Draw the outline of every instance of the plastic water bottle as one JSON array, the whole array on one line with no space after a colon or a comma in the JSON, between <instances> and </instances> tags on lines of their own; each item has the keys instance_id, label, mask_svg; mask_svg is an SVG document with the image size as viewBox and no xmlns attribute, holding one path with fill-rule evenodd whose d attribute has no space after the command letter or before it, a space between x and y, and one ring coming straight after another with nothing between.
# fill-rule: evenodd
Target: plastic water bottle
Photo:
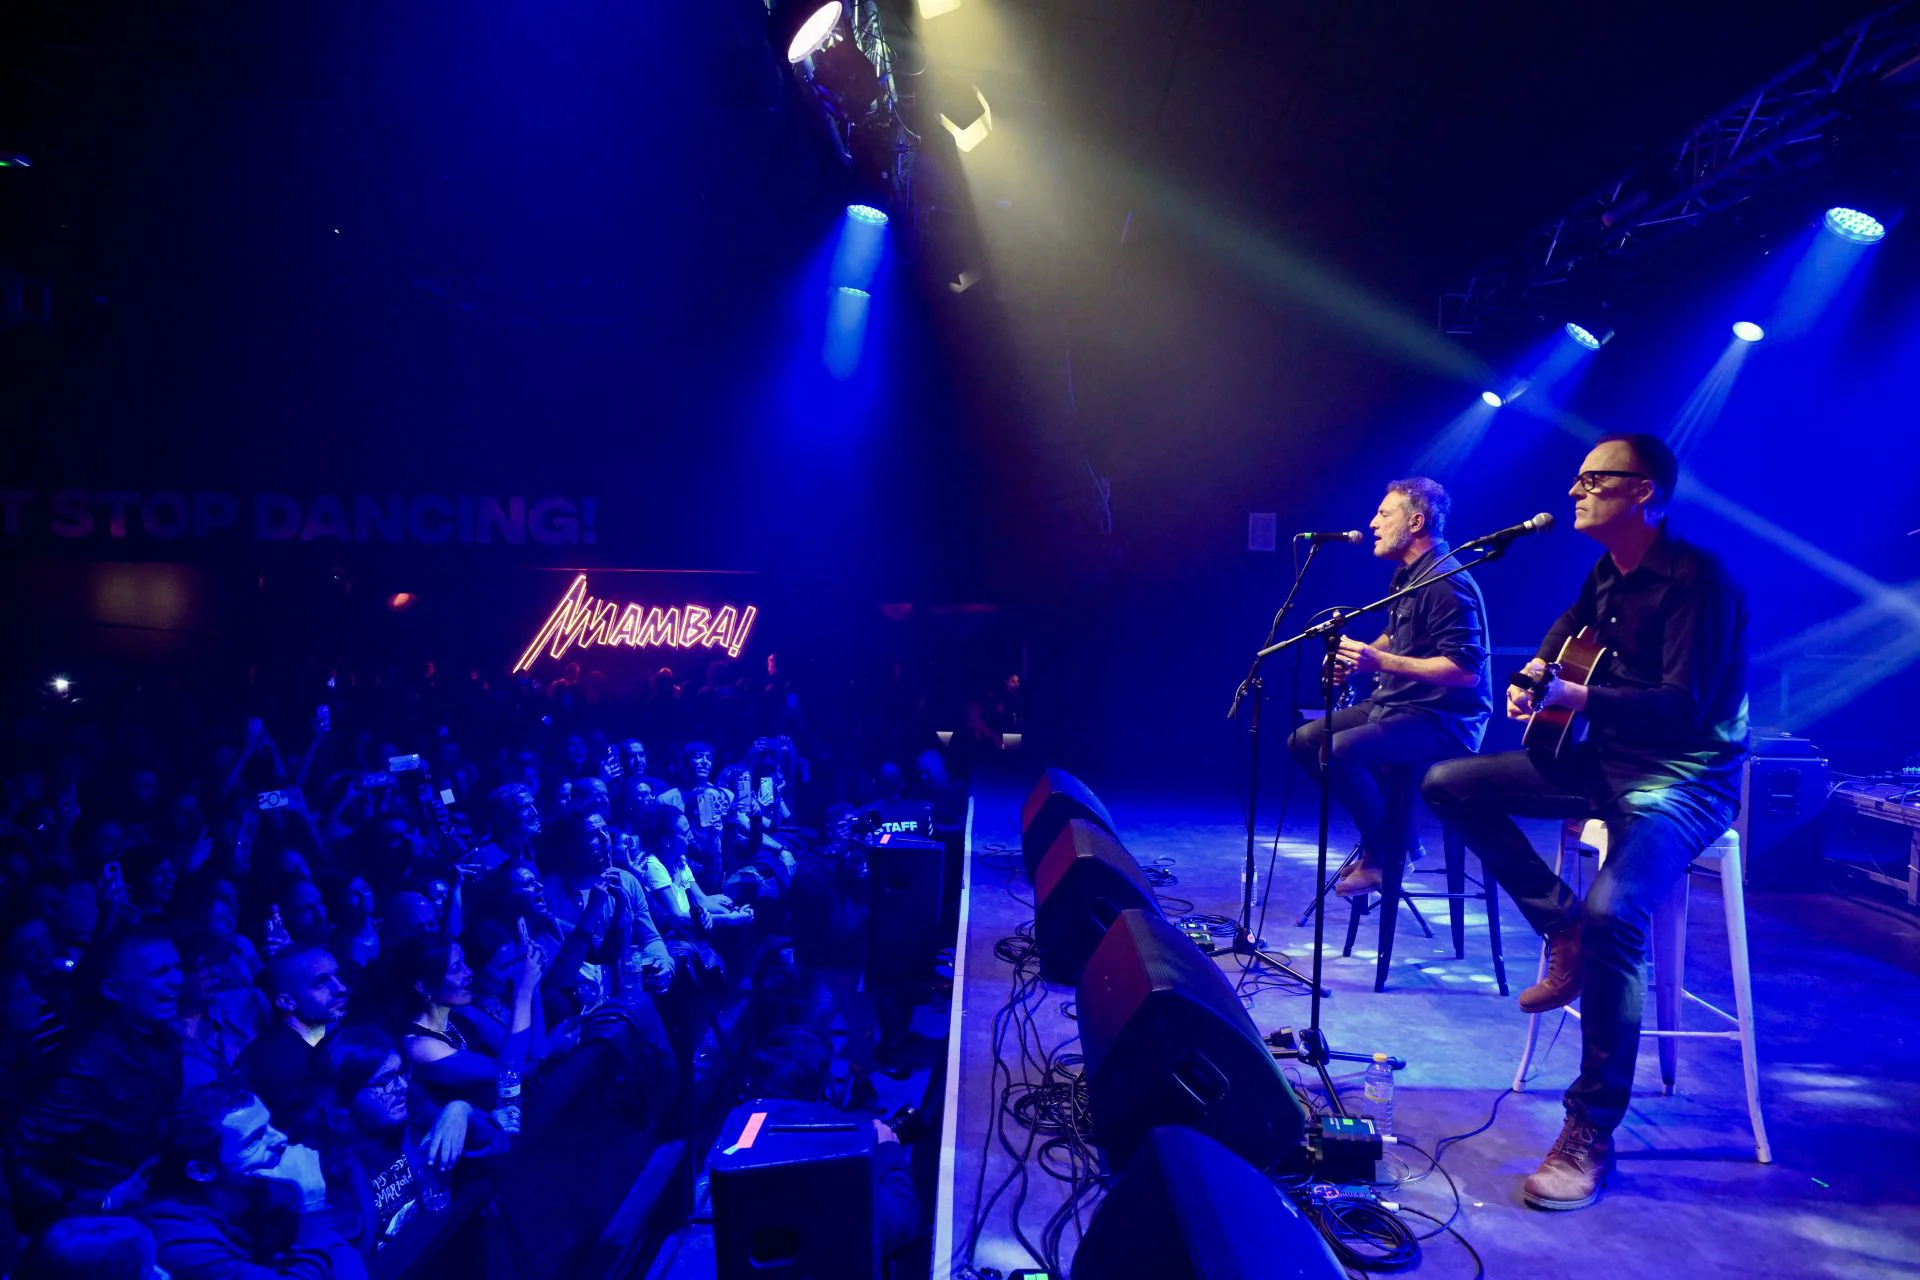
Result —
<instances>
[{"instance_id":1,"label":"plastic water bottle","mask_svg":"<svg viewBox=\"0 0 1920 1280\"><path fill-rule=\"evenodd\" d=\"M1373 1120L1378 1134L1389 1137L1393 1132L1394 1092L1393 1070L1386 1053L1376 1053L1365 1073L1364 1082L1364 1096L1369 1116Z\"/></svg>"},{"instance_id":2,"label":"plastic water bottle","mask_svg":"<svg viewBox=\"0 0 1920 1280\"><path fill-rule=\"evenodd\" d=\"M496 1118L504 1130L517 1135L521 1129L521 1078L516 1068L506 1067L499 1072L498 1081Z\"/></svg>"}]
</instances>

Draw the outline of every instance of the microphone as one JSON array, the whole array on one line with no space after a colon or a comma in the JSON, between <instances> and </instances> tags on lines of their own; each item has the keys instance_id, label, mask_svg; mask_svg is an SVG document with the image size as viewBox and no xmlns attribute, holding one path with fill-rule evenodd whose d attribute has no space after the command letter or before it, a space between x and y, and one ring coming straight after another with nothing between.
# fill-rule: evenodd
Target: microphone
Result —
<instances>
[{"instance_id":1,"label":"microphone","mask_svg":"<svg viewBox=\"0 0 1920 1280\"><path fill-rule=\"evenodd\" d=\"M1305 541L1311 544L1330 543L1344 543L1358 545L1364 542L1364 535L1358 530L1333 532L1304 532L1294 535L1295 541Z\"/></svg>"},{"instance_id":2,"label":"microphone","mask_svg":"<svg viewBox=\"0 0 1920 1280\"><path fill-rule=\"evenodd\" d=\"M1543 531L1553 526L1556 520L1551 514L1542 512L1521 523L1469 541L1455 549L1461 551L1493 545L1502 545L1522 535Z\"/></svg>"}]
</instances>

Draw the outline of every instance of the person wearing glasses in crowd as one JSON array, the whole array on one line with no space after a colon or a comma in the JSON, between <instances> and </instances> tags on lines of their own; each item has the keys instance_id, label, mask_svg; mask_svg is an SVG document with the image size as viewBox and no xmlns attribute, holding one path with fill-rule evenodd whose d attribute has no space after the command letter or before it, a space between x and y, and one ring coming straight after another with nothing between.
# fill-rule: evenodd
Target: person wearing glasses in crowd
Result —
<instances>
[{"instance_id":1,"label":"person wearing glasses in crowd","mask_svg":"<svg viewBox=\"0 0 1920 1280\"><path fill-rule=\"evenodd\" d=\"M1614 1167L1613 1132L1629 1105L1645 986L1642 966L1652 914L1699 853L1727 830L1739 807L1739 768L1747 745L1747 608L1744 594L1715 555L1669 531L1665 517L1679 471L1673 452L1655 436L1606 436L1588 453L1571 487L1575 527L1605 549L1524 672L1538 692L1508 688L1508 717L1526 721L1539 707L1565 707L1585 715L1587 740L1556 754L1520 751L1443 762L1426 775L1422 790L1435 812L1456 828L1548 944L1548 973L1518 998L1524 1012L1539 1013L1582 999L1580 1069L1565 1097L1567 1115L1561 1136L1523 1189L1527 1204L1549 1210L1579 1209L1595 1201ZM1513 816L1603 819L1610 851L1582 902L1516 826ZM1608 653L1589 685L1565 680L1549 667L1567 636L1589 627Z\"/></svg>"}]
</instances>

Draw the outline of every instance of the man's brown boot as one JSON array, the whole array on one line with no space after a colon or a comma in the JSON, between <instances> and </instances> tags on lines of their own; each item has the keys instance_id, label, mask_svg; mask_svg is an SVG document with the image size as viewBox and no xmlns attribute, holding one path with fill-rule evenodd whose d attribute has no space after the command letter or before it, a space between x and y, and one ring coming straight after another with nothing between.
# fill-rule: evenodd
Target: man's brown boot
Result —
<instances>
[{"instance_id":1,"label":"man's brown boot","mask_svg":"<svg viewBox=\"0 0 1920 1280\"><path fill-rule=\"evenodd\" d=\"M1595 1202L1614 1167L1615 1155L1612 1138L1581 1118L1569 1113L1559 1137L1541 1165L1526 1181L1523 1188L1523 1200L1530 1206L1542 1210L1563 1211L1583 1208Z\"/></svg>"},{"instance_id":2,"label":"man's brown boot","mask_svg":"<svg viewBox=\"0 0 1920 1280\"><path fill-rule=\"evenodd\" d=\"M1521 992L1518 998L1519 1007L1527 1014L1539 1014L1568 1005L1580 995L1583 983L1581 936L1580 922L1576 920L1547 935L1548 960L1546 977Z\"/></svg>"},{"instance_id":3,"label":"man's brown boot","mask_svg":"<svg viewBox=\"0 0 1920 1280\"><path fill-rule=\"evenodd\" d=\"M1363 896L1379 890L1383 884L1382 868L1378 859L1370 851L1356 850L1357 856L1350 864L1347 870L1336 882L1334 893L1343 898Z\"/></svg>"}]
</instances>

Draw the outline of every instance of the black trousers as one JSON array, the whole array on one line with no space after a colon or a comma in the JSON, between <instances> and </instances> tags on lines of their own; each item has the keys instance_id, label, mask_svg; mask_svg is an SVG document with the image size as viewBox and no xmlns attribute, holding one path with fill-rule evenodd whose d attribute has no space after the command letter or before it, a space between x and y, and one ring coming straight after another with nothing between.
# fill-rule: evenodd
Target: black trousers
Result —
<instances>
[{"instance_id":1,"label":"black trousers","mask_svg":"<svg viewBox=\"0 0 1920 1280\"><path fill-rule=\"evenodd\" d=\"M1359 831L1361 844L1374 856L1385 858L1391 850L1409 853L1412 840L1412 786L1417 776L1398 786L1387 786L1382 771L1391 765L1427 765L1465 750L1439 718L1414 712L1374 716L1371 702L1364 702L1333 712L1329 789L1335 801L1349 813ZM1297 729L1289 739L1289 753L1317 784L1320 746L1327 736L1326 721L1312 720Z\"/></svg>"},{"instance_id":2,"label":"black trousers","mask_svg":"<svg viewBox=\"0 0 1920 1280\"><path fill-rule=\"evenodd\" d=\"M1676 785L1612 795L1592 751L1578 750L1559 763L1522 751L1445 761L1428 772L1421 791L1434 812L1455 828L1540 934L1577 921L1581 927L1584 982L1581 1004L1582 1054L1579 1074L1564 1096L1567 1109L1608 1133L1623 1119L1630 1098L1641 1027L1648 931L1655 908L1674 887L1694 858L1730 826L1737 806L1708 788ZM1521 832L1513 818L1602 818L1608 829L1608 857L1589 887L1584 906Z\"/></svg>"}]
</instances>

